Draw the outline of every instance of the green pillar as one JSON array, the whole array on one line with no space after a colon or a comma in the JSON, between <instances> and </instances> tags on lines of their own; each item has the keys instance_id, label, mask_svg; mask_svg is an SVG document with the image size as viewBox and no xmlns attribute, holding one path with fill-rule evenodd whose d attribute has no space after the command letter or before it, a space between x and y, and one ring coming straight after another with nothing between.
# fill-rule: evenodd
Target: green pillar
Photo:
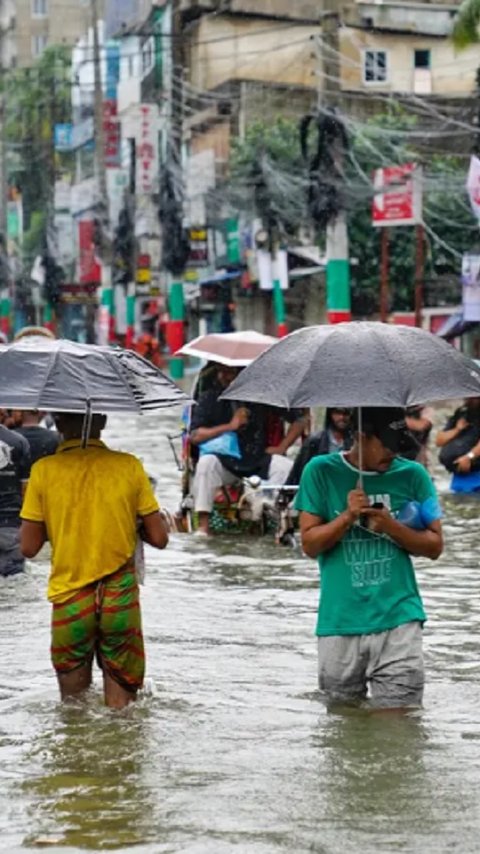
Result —
<instances>
[{"instance_id":1,"label":"green pillar","mask_svg":"<svg viewBox=\"0 0 480 854\"><path fill-rule=\"evenodd\" d=\"M346 217L343 211L327 229L327 258L326 275L327 297L327 316L329 323L337 323L351 320L350 268Z\"/></svg>"},{"instance_id":2,"label":"green pillar","mask_svg":"<svg viewBox=\"0 0 480 854\"><path fill-rule=\"evenodd\" d=\"M11 304L8 287L0 292L0 329L8 339L11 326Z\"/></svg>"},{"instance_id":3,"label":"green pillar","mask_svg":"<svg viewBox=\"0 0 480 854\"><path fill-rule=\"evenodd\" d=\"M183 282L178 281L171 283L169 291L169 312L170 318L168 326L167 341L171 355L183 346L184 340L185 305L184 301ZM169 361L169 368L172 379L182 379L184 375L184 365L182 357L172 356Z\"/></svg>"}]
</instances>

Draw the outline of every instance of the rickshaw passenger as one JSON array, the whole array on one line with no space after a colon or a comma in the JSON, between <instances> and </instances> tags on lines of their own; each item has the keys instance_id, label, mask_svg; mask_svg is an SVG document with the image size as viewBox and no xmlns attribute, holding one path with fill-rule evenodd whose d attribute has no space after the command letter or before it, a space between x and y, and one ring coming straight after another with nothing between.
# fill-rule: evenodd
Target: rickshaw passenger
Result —
<instances>
[{"instance_id":1,"label":"rickshaw passenger","mask_svg":"<svg viewBox=\"0 0 480 854\"><path fill-rule=\"evenodd\" d=\"M238 439L239 457L226 453L200 453L193 484L194 508L198 514L199 523L198 534L209 535L209 520L217 490L223 486L231 485L243 477L257 475L270 484L283 485L294 462L285 456L288 449L305 430L305 422L303 412L299 410L281 410L282 415L291 425L281 442L275 446L267 446L267 418L269 407L259 404L249 404L248 408L219 398L224 389L233 381L239 369L220 365L217 369L217 382L202 394L193 410L191 425L191 441L194 446L199 446L208 441L230 433L236 434Z\"/></svg>"}]
</instances>

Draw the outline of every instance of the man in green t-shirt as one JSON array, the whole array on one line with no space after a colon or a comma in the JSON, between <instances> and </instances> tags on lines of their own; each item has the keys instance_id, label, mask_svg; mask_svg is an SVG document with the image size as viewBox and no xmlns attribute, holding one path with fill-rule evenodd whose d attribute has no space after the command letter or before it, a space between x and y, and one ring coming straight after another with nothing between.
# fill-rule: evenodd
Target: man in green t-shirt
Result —
<instances>
[{"instance_id":1,"label":"man in green t-shirt","mask_svg":"<svg viewBox=\"0 0 480 854\"><path fill-rule=\"evenodd\" d=\"M407 434L403 410L396 408L363 408L360 435L356 426L355 441L351 451L313 458L304 470L295 504L300 513L300 526L303 549L309 557L318 558L321 575L321 590L317 626L319 661L319 685L328 702L364 701L369 687L369 703L378 708L402 708L421 705L423 691L422 627L425 617L410 555L437 559L442 551L441 511L432 481L422 465L398 456Z\"/></svg>"}]
</instances>

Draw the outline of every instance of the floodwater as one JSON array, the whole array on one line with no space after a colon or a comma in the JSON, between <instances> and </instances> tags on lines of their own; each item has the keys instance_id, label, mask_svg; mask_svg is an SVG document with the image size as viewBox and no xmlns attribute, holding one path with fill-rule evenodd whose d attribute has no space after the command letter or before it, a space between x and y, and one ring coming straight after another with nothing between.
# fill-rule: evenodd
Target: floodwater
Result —
<instances>
[{"instance_id":1,"label":"floodwater","mask_svg":"<svg viewBox=\"0 0 480 854\"><path fill-rule=\"evenodd\" d=\"M314 630L317 595L317 567L297 551L280 549L267 541L215 538L208 542L177 534L166 552L148 551L148 571L142 597L148 660L148 689L138 704L119 714L108 711L102 706L99 679L87 705L61 706L49 660L49 607L44 597L48 567L45 560L33 561L24 577L3 581L0 586L0 850L11 852L26 850L172 852L191 854L252 854L360 852L478 852L480 848L480 690L479 503L445 499L447 551L438 563L418 562L418 575L430 617L424 634L428 677L424 711L405 717L373 717L365 713L327 714L316 696L316 648ZM178 500L178 478L165 434L177 429L177 416L163 413L142 418L113 419L106 436L112 446L137 453L157 480L160 500L172 509Z\"/></svg>"}]
</instances>

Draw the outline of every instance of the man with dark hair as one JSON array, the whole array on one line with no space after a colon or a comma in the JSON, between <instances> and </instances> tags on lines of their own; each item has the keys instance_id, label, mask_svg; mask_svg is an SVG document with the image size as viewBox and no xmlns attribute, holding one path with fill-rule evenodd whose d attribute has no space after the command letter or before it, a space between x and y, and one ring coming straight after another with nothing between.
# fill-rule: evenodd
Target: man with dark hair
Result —
<instances>
[{"instance_id":1,"label":"man with dark hair","mask_svg":"<svg viewBox=\"0 0 480 854\"><path fill-rule=\"evenodd\" d=\"M304 442L296 457L290 473L284 486L298 485L300 481L303 470L308 462L315 456L339 452L350 448L353 440L352 421L352 410L344 407L333 407L326 410L324 428L308 437Z\"/></svg>"},{"instance_id":2,"label":"man with dark hair","mask_svg":"<svg viewBox=\"0 0 480 854\"><path fill-rule=\"evenodd\" d=\"M20 549L20 511L22 504L23 493L30 473L30 455L29 446L26 439L4 425L0 423L0 576L8 576L18 574L24 570L24 559Z\"/></svg>"},{"instance_id":3,"label":"man with dark hair","mask_svg":"<svg viewBox=\"0 0 480 854\"><path fill-rule=\"evenodd\" d=\"M295 504L300 513L300 527L304 551L310 557L318 559L321 576L321 592L317 624L320 688L328 702L363 701L370 690L370 704L378 708L405 708L421 705L424 680L422 649L422 626L426 618L415 578L411 555L437 559L442 551L441 512L430 476L419 463L398 456L409 440L402 408L364 408L355 425L355 441L350 451L315 457L305 467ZM417 506L422 522L414 528L400 521L405 511L413 502Z\"/></svg>"},{"instance_id":4,"label":"man with dark hair","mask_svg":"<svg viewBox=\"0 0 480 854\"><path fill-rule=\"evenodd\" d=\"M54 455L42 458L33 467L22 510L21 548L25 557L34 557L48 538L52 547L52 563L47 595L53 606L51 655L63 699L81 694L91 685L94 654L103 672L105 701L109 707L122 708L134 699L143 682L145 664L138 585L134 561L139 519L143 539L155 548L164 549L168 542L167 528L147 476L140 462L132 455L110 450L99 438L107 418L102 415L94 415L87 444L83 439L84 415L63 413L55 417L57 426L64 439Z\"/></svg>"},{"instance_id":5,"label":"man with dark hair","mask_svg":"<svg viewBox=\"0 0 480 854\"><path fill-rule=\"evenodd\" d=\"M21 425L16 427L16 432L23 436L27 441L29 445L32 465L42 457L55 453L60 440L59 434L54 430L50 430L40 425L43 415L37 410L28 410L23 413L22 421Z\"/></svg>"}]
</instances>

